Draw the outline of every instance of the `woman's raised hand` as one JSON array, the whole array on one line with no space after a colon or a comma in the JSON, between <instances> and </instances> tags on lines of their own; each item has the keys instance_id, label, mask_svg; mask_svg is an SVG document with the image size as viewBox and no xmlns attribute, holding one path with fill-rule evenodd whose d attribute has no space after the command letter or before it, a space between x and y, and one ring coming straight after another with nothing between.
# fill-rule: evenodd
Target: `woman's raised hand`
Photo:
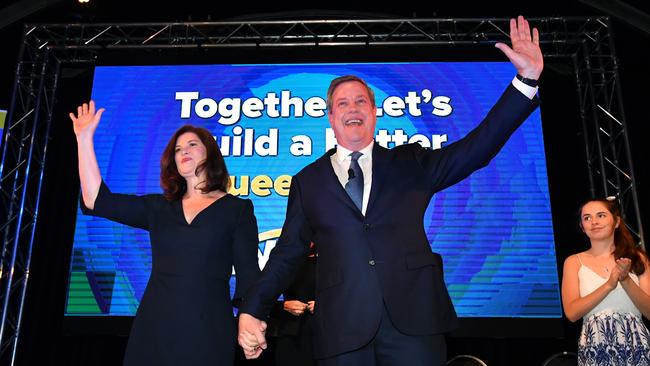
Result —
<instances>
[{"instance_id":1,"label":"woman's raised hand","mask_svg":"<svg viewBox=\"0 0 650 366\"><path fill-rule=\"evenodd\" d=\"M73 123L74 132L78 139L83 138L92 138L103 113L105 109L100 107L99 111L95 109L95 104L93 100L88 103L84 103L77 108L77 115L70 113L69 115Z\"/></svg>"}]
</instances>

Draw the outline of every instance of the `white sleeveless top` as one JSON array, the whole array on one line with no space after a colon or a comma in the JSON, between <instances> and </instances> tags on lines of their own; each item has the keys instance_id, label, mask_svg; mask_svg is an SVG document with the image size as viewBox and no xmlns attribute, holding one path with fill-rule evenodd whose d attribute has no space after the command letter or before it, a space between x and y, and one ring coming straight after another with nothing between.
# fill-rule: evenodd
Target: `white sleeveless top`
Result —
<instances>
[{"instance_id":1,"label":"white sleeveless top","mask_svg":"<svg viewBox=\"0 0 650 366\"><path fill-rule=\"evenodd\" d=\"M619 282L616 288L609 293L600 303L589 312L583 316L584 320L595 314L603 312L612 313L632 313L640 318L641 314L627 294ZM578 272L580 297L585 297L607 282L607 279L602 277L588 267L583 264L578 253L577 255L581 265ZM630 272L629 276L638 286L639 280L637 275Z\"/></svg>"}]
</instances>

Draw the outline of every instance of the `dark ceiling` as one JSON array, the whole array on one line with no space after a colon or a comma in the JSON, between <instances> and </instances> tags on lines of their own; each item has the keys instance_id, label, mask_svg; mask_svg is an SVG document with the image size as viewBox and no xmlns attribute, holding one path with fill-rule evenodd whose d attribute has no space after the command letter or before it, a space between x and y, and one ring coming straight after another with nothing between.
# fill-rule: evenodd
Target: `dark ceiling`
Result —
<instances>
[{"instance_id":1,"label":"dark ceiling","mask_svg":"<svg viewBox=\"0 0 650 366\"><path fill-rule=\"evenodd\" d=\"M188 0L176 3L111 0L91 0L86 5L74 0L21 0L0 2L0 28L5 52L0 65L0 110L8 106L11 86L18 54L22 25L26 23L80 23L103 22L144 22L246 20L260 20L370 18L396 18L461 17L465 18L484 17L510 17L522 14L529 17L612 14L617 32L630 33L643 37L650 44L650 2L646 0L551 0L523 3L512 5L507 2L493 1L473 2L459 1L429 2L415 6L392 7L383 5L373 8L352 2L322 2L318 7L300 8L279 2L268 2L252 5L248 2L233 1L226 6L223 2ZM639 23L646 29L639 28Z\"/></svg>"},{"instance_id":2,"label":"dark ceiling","mask_svg":"<svg viewBox=\"0 0 650 366\"><path fill-rule=\"evenodd\" d=\"M644 0L582 0L549 0L516 4L494 1L486 2L464 1L428 2L416 6L398 7L382 6L373 8L348 2L322 2L317 7L305 8L303 3L299 9L289 3L269 2L252 5L247 2L232 2L226 6L221 2L186 0L173 5L163 2L143 2L119 0L92 0L86 4L81 4L74 0L22 0L5 2L0 7L0 24L9 20L20 23L27 22L114 22L235 20L239 19L258 20L297 18L316 18L413 17L507 17L521 13L528 16L554 16L603 14L599 4L603 4L608 8L613 9L631 6L647 14L650 7L649 2Z\"/></svg>"}]
</instances>

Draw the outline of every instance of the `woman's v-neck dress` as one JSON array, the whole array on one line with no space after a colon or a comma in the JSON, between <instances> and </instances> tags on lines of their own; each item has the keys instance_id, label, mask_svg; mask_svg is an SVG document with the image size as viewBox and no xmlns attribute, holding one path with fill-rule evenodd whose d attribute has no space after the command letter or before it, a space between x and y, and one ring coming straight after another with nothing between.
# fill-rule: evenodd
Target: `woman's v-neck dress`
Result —
<instances>
[{"instance_id":1,"label":"woman's v-neck dress","mask_svg":"<svg viewBox=\"0 0 650 366\"><path fill-rule=\"evenodd\" d=\"M236 275L236 284L235 298L241 298L251 283L257 278L259 271L257 256L258 248L258 232L252 202L246 199L240 199L228 194L217 200L196 215L191 223L186 222L181 201L168 201L160 194L140 196L114 194L102 183L93 211L82 206L83 213L103 217L127 225L147 230L150 236L152 259L152 271L134 320L124 359L124 365L231 365L234 361L236 327L230 295L229 282L234 264Z\"/></svg>"}]
</instances>

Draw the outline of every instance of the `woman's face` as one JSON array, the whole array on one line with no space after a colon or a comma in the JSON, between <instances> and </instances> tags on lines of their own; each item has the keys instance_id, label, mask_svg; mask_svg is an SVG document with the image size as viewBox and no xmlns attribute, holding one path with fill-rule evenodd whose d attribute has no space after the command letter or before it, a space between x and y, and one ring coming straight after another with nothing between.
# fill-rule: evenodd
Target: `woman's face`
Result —
<instances>
[{"instance_id":1,"label":"woman's face","mask_svg":"<svg viewBox=\"0 0 650 366\"><path fill-rule=\"evenodd\" d=\"M607 209L606 205L598 201L593 201L584 205L581 212L581 226L586 235L592 240L601 240L613 237L615 229L619 226L619 219L613 216L611 212Z\"/></svg>"},{"instance_id":2,"label":"woman's face","mask_svg":"<svg viewBox=\"0 0 650 366\"><path fill-rule=\"evenodd\" d=\"M205 146L197 135L192 132L186 132L179 136L176 141L175 150L175 161L179 174L185 178L194 177L196 169L199 165L205 161L207 155Z\"/></svg>"}]
</instances>

